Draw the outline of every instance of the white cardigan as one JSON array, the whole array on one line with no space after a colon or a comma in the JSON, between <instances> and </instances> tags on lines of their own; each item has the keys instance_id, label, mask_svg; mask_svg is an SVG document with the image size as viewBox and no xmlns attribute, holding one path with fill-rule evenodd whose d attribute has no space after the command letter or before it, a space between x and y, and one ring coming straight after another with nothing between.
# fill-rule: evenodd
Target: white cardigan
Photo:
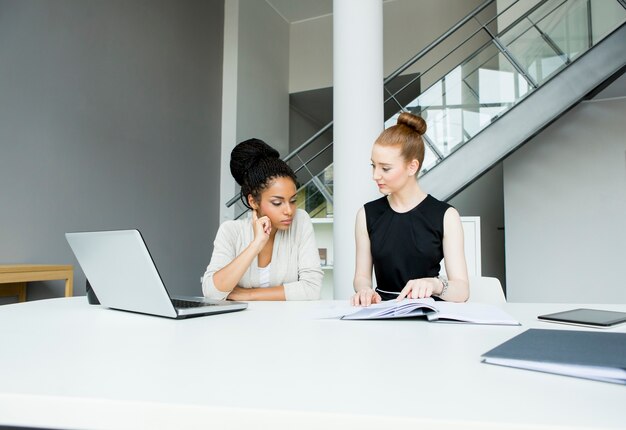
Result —
<instances>
[{"instance_id":1,"label":"white cardigan","mask_svg":"<svg viewBox=\"0 0 626 430\"><path fill-rule=\"evenodd\" d=\"M298 209L291 225L288 230L278 230L275 236L271 261L270 286L284 285L286 300L316 300L320 298L323 274L320 264L319 253L315 240L312 223L309 216L305 211ZM250 216L244 219L224 222L219 228L214 243L214 248L211 260L203 277L202 287L204 296L208 298L222 300L226 298L229 293L218 290L213 283L213 274L228 264L244 251L247 246L252 242L254 235ZM238 283L239 287L248 288L259 287L258 256L253 261Z\"/></svg>"}]
</instances>

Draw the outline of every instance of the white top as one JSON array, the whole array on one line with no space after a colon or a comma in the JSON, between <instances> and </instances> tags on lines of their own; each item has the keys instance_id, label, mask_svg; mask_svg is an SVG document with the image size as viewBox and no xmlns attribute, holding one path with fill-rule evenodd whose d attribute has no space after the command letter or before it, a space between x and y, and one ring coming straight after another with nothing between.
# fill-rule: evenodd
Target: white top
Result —
<instances>
[{"instance_id":1,"label":"white top","mask_svg":"<svg viewBox=\"0 0 626 430\"><path fill-rule=\"evenodd\" d=\"M537 321L537 315L581 307L626 311L626 305L538 304L506 303L501 307L524 324L520 326L487 326L428 322L419 320L349 321L318 318L322 313L337 314L348 301L251 302L245 311L181 320L176 320L112 310L87 304L85 297L70 297L0 306L0 367L3 371L0 386L0 426L107 429L137 428L162 429L178 428L193 429L220 428L239 429L270 428L276 430L302 428L375 430L396 428L437 429L623 429L626 422L626 386L484 364L480 355L529 328L626 332L625 324L607 331Z\"/></svg>"},{"instance_id":2,"label":"white top","mask_svg":"<svg viewBox=\"0 0 626 430\"><path fill-rule=\"evenodd\" d=\"M298 209L288 230L278 230L275 236L271 261L272 267L270 275L270 282L271 286L283 285L285 290L285 296L287 300L316 300L320 298L323 273L320 264L319 253L315 240L313 228L309 215L305 211ZM254 233L250 216L244 219L224 222L220 227L215 238L213 254L203 278L203 293L205 297L213 299L225 299L229 294L217 289L213 283L213 274L228 264L235 258L244 251L254 238ZM244 288L260 287L258 260L256 257L237 285Z\"/></svg>"},{"instance_id":3,"label":"white top","mask_svg":"<svg viewBox=\"0 0 626 430\"><path fill-rule=\"evenodd\" d=\"M259 287L262 288L266 288L271 286L270 279L270 277L271 263L266 266L267 267L259 268Z\"/></svg>"}]
</instances>

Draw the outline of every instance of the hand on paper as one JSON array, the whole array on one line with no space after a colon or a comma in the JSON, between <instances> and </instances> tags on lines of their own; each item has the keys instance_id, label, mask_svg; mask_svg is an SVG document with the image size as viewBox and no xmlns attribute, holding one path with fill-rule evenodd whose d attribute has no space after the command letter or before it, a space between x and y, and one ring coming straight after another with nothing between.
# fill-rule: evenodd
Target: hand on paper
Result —
<instances>
[{"instance_id":1,"label":"hand on paper","mask_svg":"<svg viewBox=\"0 0 626 430\"><path fill-rule=\"evenodd\" d=\"M442 288L440 281L436 278L422 278L420 279L410 280L403 289L396 300L400 301L405 298L414 299L425 298L430 297L440 291Z\"/></svg>"},{"instance_id":2,"label":"hand on paper","mask_svg":"<svg viewBox=\"0 0 626 430\"><path fill-rule=\"evenodd\" d=\"M369 306L372 304L380 303L382 300L380 295L371 288L363 288L354 294L351 300L353 306Z\"/></svg>"}]
</instances>

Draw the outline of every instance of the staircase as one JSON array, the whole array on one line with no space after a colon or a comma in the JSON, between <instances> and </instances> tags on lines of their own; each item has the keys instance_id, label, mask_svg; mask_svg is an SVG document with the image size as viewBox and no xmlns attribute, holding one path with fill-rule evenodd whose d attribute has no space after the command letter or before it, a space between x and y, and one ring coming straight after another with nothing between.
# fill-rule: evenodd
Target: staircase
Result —
<instances>
[{"instance_id":1,"label":"staircase","mask_svg":"<svg viewBox=\"0 0 626 430\"><path fill-rule=\"evenodd\" d=\"M419 114L427 121L428 129L425 135L426 154L419 180L424 188L441 200L448 200L585 98L596 89L617 78L626 70L626 0L516 0L501 8L495 0L487 0L385 79L385 128L394 125L400 112L407 111ZM313 218L332 216L332 121L286 157L302 185L298 192L298 206L307 210ZM246 210L236 195L227 203L228 207L236 205L235 214L238 219Z\"/></svg>"}]
</instances>

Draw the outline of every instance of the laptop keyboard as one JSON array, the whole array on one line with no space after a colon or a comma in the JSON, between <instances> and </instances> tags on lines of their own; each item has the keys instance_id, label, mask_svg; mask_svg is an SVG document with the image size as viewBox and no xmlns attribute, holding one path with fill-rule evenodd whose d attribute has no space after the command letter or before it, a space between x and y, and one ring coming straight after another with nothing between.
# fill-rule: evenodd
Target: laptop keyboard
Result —
<instances>
[{"instance_id":1,"label":"laptop keyboard","mask_svg":"<svg viewBox=\"0 0 626 430\"><path fill-rule=\"evenodd\" d=\"M194 308L212 306L216 306L216 304L214 303L209 303L198 301L192 301L176 299L172 299L172 302L175 308Z\"/></svg>"}]
</instances>

